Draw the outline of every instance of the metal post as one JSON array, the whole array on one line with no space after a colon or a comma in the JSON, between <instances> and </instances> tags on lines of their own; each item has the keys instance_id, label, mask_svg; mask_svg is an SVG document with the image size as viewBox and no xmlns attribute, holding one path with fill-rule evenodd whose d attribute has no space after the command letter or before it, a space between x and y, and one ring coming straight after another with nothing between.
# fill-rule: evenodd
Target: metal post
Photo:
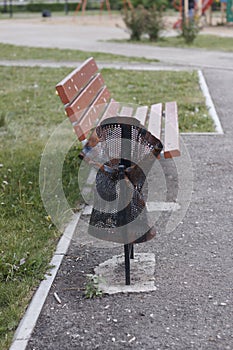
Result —
<instances>
[{"instance_id":1,"label":"metal post","mask_svg":"<svg viewBox=\"0 0 233 350\"><path fill-rule=\"evenodd\" d=\"M10 17L13 17L13 11L12 0L10 0L10 6L9 7L10 11L9 9Z\"/></svg>"},{"instance_id":2,"label":"metal post","mask_svg":"<svg viewBox=\"0 0 233 350\"><path fill-rule=\"evenodd\" d=\"M189 0L184 0L184 11L185 23L187 24L189 20Z\"/></svg>"},{"instance_id":3,"label":"metal post","mask_svg":"<svg viewBox=\"0 0 233 350\"><path fill-rule=\"evenodd\" d=\"M121 143L121 165L119 166L120 172L124 169L131 166L131 159L130 161L131 155L131 125L126 124L122 126ZM124 245L125 265L125 277L126 285L130 285L130 264L131 248L131 244L128 243ZM127 221L127 211L126 206L128 205L127 190L126 192L124 188L120 191L120 196L122 196L121 203L124 203L125 207L123 211L123 216L124 216L123 220L125 225ZM120 175L120 179L124 178L124 174ZM124 233L127 235L127 232Z\"/></svg>"},{"instance_id":4,"label":"metal post","mask_svg":"<svg viewBox=\"0 0 233 350\"><path fill-rule=\"evenodd\" d=\"M125 277L126 285L130 285L130 253L129 244L125 244L124 247L125 263Z\"/></svg>"},{"instance_id":5,"label":"metal post","mask_svg":"<svg viewBox=\"0 0 233 350\"><path fill-rule=\"evenodd\" d=\"M130 259L134 259L134 246L132 242L130 252Z\"/></svg>"},{"instance_id":6,"label":"metal post","mask_svg":"<svg viewBox=\"0 0 233 350\"><path fill-rule=\"evenodd\" d=\"M65 0L64 8L66 16L67 15L68 15L69 10L68 1L69 0Z\"/></svg>"},{"instance_id":7,"label":"metal post","mask_svg":"<svg viewBox=\"0 0 233 350\"><path fill-rule=\"evenodd\" d=\"M7 0L4 0L3 11L3 13L7 13L8 12L7 9Z\"/></svg>"},{"instance_id":8,"label":"metal post","mask_svg":"<svg viewBox=\"0 0 233 350\"><path fill-rule=\"evenodd\" d=\"M120 184L119 201L119 205L117 221L118 221L118 226L121 227L125 225L127 221L126 212L125 208L121 208L128 204L127 203L126 197L127 197L125 189L124 176L124 172L125 166L123 165L119 165L119 176ZM124 244L124 248L125 266L125 277L126 285L130 285L130 257L129 244ZM127 232L124 233L127 234ZM125 237L122 238L125 239Z\"/></svg>"}]
</instances>

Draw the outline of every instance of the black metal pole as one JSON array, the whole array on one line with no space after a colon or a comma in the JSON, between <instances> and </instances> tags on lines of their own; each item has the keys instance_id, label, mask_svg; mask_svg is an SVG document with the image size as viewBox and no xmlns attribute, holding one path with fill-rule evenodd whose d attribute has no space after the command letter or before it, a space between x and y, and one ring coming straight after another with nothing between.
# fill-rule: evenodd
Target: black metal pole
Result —
<instances>
[{"instance_id":1,"label":"black metal pole","mask_svg":"<svg viewBox=\"0 0 233 350\"><path fill-rule=\"evenodd\" d=\"M132 242L130 252L130 259L134 259L134 246Z\"/></svg>"},{"instance_id":2,"label":"black metal pole","mask_svg":"<svg viewBox=\"0 0 233 350\"><path fill-rule=\"evenodd\" d=\"M125 172L124 174L125 166L121 164L119 166L119 179L120 183L119 196L119 206L117 215L118 227L122 227L126 225L127 219L126 215L127 215L126 209L125 207L127 204L127 198L125 184L124 180ZM124 244L124 248L125 268L125 281L126 285L130 285L130 255L129 244ZM125 232L124 235L123 240L125 240L127 232Z\"/></svg>"},{"instance_id":3,"label":"black metal pole","mask_svg":"<svg viewBox=\"0 0 233 350\"><path fill-rule=\"evenodd\" d=\"M68 1L69 0L65 0L64 8L66 16L67 15L68 15L69 10Z\"/></svg>"},{"instance_id":4,"label":"black metal pole","mask_svg":"<svg viewBox=\"0 0 233 350\"><path fill-rule=\"evenodd\" d=\"M7 13L8 12L7 9L7 0L4 0L3 11L3 13Z\"/></svg>"},{"instance_id":5,"label":"black metal pole","mask_svg":"<svg viewBox=\"0 0 233 350\"><path fill-rule=\"evenodd\" d=\"M131 125L126 124L122 126L121 143L121 163L124 167L124 169L131 166ZM132 255L132 244L128 243L124 245L125 265L125 277L126 285L130 285L130 259ZM127 191L124 192L125 199L124 203L126 206L123 211L124 213L125 218L124 219L126 225L127 219L127 207L130 211L130 209L128 206L128 200ZM127 236L127 231L126 234Z\"/></svg>"},{"instance_id":6,"label":"black metal pole","mask_svg":"<svg viewBox=\"0 0 233 350\"><path fill-rule=\"evenodd\" d=\"M129 244L125 244L124 247L125 263L125 277L126 285L130 285L130 249Z\"/></svg>"},{"instance_id":7,"label":"black metal pole","mask_svg":"<svg viewBox=\"0 0 233 350\"><path fill-rule=\"evenodd\" d=\"M10 6L9 7L10 11L9 11L11 19L13 16L13 11L12 0L10 0Z\"/></svg>"}]
</instances>

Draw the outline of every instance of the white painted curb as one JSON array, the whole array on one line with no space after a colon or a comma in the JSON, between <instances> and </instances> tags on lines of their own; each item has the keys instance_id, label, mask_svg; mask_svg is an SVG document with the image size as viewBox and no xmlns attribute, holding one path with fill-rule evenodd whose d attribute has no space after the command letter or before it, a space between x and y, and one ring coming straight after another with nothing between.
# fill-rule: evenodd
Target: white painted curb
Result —
<instances>
[{"instance_id":1,"label":"white painted curb","mask_svg":"<svg viewBox=\"0 0 233 350\"><path fill-rule=\"evenodd\" d=\"M216 132L220 134L224 134L220 121L215 108L214 104L210 95L208 87L202 72L201 70L198 70L198 74L200 86L203 93L205 97L206 101L206 105L209 111L209 113L213 120L215 125Z\"/></svg>"},{"instance_id":2,"label":"white painted curb","mask_svg":"<svg viewBox=\"0 0 233 350\"><path fill-rule=\"evenodd\" d=\"M24 315L19 324L14 336L13 341L9 350L25 350L28 342L35 326L45 301L48 295L50 289L55 278L64 256L67 251L78 223L81 213L80 211L77 215L76 213L73 218L66 228L62 236L59 241L58 245L50 264L53 268L45 275L45 279L41 282L28 307Z\"/></svg>"}]
</instances>

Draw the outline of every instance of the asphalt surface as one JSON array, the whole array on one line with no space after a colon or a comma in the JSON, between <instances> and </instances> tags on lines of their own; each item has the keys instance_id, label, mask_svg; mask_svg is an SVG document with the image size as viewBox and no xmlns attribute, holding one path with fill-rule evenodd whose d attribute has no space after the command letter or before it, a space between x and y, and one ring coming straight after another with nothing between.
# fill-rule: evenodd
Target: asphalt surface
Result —
<instances>
[{"instance_id":1,"label":"asphalt surface","mask_svg":"<svg viewBox=\"0 0 233 350\"><path fill-rule=\"evenodd\" d=\"M67 47L85 50L102 51L160 59L162 65L177 64L183 67L201 67L206 80L224 131L224 135L186 135L182 136L189 153L193 170L192 197L185 216L177 227L170 233L165 229L171 213L163 213L157 223L157 238L136 248L140 252L154 252L156 257L155 283L157 290L149 293L127 294L118 294L95 299L84 299L83 294L83 285L86 273L92 273L94 267L111 256L122 252L122 247L107 246L101 242L94 244L81 241L87 230L87 218L81 217L77 233L62 263L28 344L27 350L80 349L113 349L162 350L169 349L178 350L199 349L212 350L233 350L233 240L232 236L233 170L233 128L232 105L233 69L233 54L198 50L190 50L154 48L145 46L99 42L98 27L86 26L82 33L71 28L68 36L63 27L56 28L46 22L41 22L40 28L23 22L7 24L0 22L0 41L24 45ZM163 166L171 191L169 200L175 199L177 194L177 185L171 185L176 177L172 161L165 160ZM111 31L102 26L101 33L115 37L124 35L118 27ZM54 297L54 291L60 296L61 304ZM17 36L13 37L13 31L17 32Z\"/></svg>"},{"instance_id":2,"label":"asphalt surface","mask_svg":"<svg viewBox=\"0 0 233 350\"><path fill-rule=\"evenodd\" d=\"M75 20L65 18L61 18L44 20L43 19L31 20L5 20L0 22L0 42L5 43L38 47L42 47L76 49L87 51L104 52L116 54L122 54L126 56L135 56L144 57L152 59L158 59L162 61L163 65L171 64L195 67L233 70L233 53L190 49L170 48L154 47L147 45L138 45L126 43L125 44L108 42L111 39L128 39L129 35L118 18L114 18L106 22L99 20L79 18ZM215 34L233 36L233 28L231 27L224 31L221 29Z\"/></svg>"}]
</instances>

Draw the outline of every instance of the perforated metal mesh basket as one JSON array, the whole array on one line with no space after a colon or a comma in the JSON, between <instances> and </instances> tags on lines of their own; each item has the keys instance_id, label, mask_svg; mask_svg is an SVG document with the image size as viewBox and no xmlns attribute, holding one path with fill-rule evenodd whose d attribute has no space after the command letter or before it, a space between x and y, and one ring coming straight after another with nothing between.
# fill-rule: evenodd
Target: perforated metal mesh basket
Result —
<instances>
[{"instance_id":1,"label":"perforated metal mesh basket","mask_svg":"<svg viewBox=\"0 0 233 350\"><path fill-rule=\"evenodd\" d=\"M98 150L99 158L93 159L92 162L98 164L99 169L96 176L96 183L94 197L94 204L90 220L89 230L89 234L104 240L112 241L126 244L131 242L138 243L145 241L153 237L155 233L154 228L149 226L147 220L145 204L148 191L146 177L153 163L163 148L162 143L144 128L140 124L136 119L124 117L115 117L104 120L95 130L99 138Z\"/></svg>"}]
</instances>

